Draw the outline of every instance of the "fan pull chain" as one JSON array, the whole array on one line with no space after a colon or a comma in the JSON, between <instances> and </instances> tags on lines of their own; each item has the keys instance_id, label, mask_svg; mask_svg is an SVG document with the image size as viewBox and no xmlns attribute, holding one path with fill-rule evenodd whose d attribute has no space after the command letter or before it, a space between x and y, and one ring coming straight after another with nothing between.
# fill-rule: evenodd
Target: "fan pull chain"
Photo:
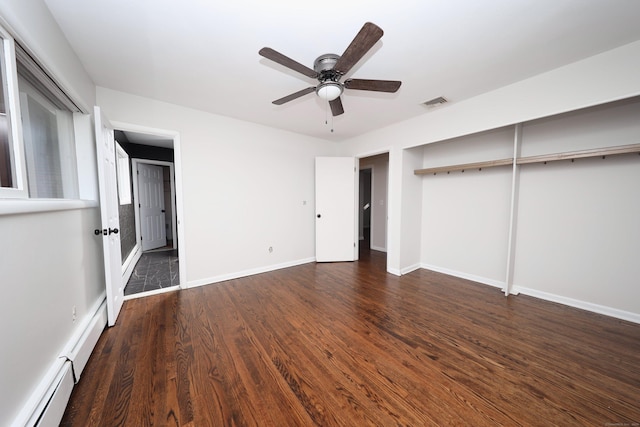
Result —
<instances>
[{"instance_id":1,"label":"fan pull chain","mask_svg":"<svg viewBox=\"0 0 640 427\"><path fill-rule=\"evenodd\" d=\"M328 113L329 101L326 101L325 106L325 125L329 124L328 123Z\"/></svg>"},{"instance_id":2,"label":"fan pull chain","mask_svg":"<svg viewBox=\"0 0 640 427\"><path fill-rule=\"evenodd\" d=\"M329 123L328 118L329 116L329 112L328 114L330 104L328 100L327 101L325 107L325 125L328 125ZM333 124L333 114L331 114L331 127L330 132L334 133Z\"/></svg>"}]
</instances>

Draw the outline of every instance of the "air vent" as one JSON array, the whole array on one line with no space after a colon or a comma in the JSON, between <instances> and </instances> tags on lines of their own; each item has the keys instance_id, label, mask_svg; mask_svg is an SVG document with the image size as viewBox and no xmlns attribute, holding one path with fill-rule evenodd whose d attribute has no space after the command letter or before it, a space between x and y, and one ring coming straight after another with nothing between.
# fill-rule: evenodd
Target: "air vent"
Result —
<instances>
[{"instance_id":1,"label":"air vent","mask_svg":"<svg viewBox=\"0 0 640 427\"><path fill-rule=\"evenodd\" d=\"M424 105L428 107L433 107L438 106L447 102L447 100L443 97L442 96L423 102L423 106Z\"/></svg>"}]
</instances>

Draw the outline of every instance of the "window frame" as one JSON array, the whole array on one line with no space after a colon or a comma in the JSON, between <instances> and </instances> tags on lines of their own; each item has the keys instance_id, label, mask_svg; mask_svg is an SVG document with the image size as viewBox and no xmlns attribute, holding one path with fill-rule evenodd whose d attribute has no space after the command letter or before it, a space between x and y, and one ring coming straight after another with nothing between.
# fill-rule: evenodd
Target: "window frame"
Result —
<instances>
[{"instance_id":1,"label":"window frame","mask_svg":"<svg viewBox=\"0 0 640 427\"><path fill-rule=\"evenodd\" d=\"M12 36L0 25L0 42L2 46L4 70L7 87L7 97L5 104L9 119L8 123L10 128L9 139L9 143L11 147L11 160L14 171L15 185L12 187L0 187L0 198L21 199L29 198L27 180L27 175L21 122L20 118L18 76L16 60L16 55L15 42Z\"/></svg>"},{"instance_id":2,"label":"window frame","mask_svg":"<svg viewBox=\"0 0 640 427\"><path fill-rule=\"evenodd\" d=\"M0 187L0 201L20 199L27 201L73 201L82 200L81 183L82 179L78 155L79 143L76 133L79 125L78 116L89 117L88 111L75 101L29 50L14 37L10 29L6 27L0 16L0 43L2 47L2 65L6 81L6 92L5 108L7 112L9 129L8 136L10 163L12 175L12 187ZM62 184L62 195L51 198L45 194L41 197L31 194L29 165L27 161L27 144L24 139L25 131L21 106L21 83L25 81L34 92L54 106L54 110L69 111L71 121L64 124L72 139L60 147L65 163L60 162L60 180Z\"/></svg>"},{"instance_id":3,"label":"window frame","mask_svg":"<svg viewBox=\"0 0 640 427\"><path fill-rule=\"evenodd\" d=\"M131 178L130 158L128 154L120 144L115 140L116 156L116 167L118 186L118 191L119 205L127 205L132 203Z\"/></svg>"}]
</instances>

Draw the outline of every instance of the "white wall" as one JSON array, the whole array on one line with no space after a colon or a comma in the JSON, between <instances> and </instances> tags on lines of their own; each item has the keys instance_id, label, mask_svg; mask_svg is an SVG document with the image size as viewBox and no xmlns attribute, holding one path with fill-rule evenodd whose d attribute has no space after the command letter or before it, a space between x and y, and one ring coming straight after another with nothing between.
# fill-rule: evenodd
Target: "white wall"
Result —
<instances>
[{"instance_id":1,"label":"white wall","mask_svg":"<svg viewBox=\"0 0 640 427\"><path fill-rule=\"evenodd\" d=\"M98 210L94 208L62 211L0 216L0 233L5 249L0 260L4 297L3 320L0 324L0 338L3 343L2 362L0 366L0 381L3 397L0 401L0 425L8 425L15 418L31 394L56 360L75 331L75 327L81 323L104 292L103 269L101 262L101 240L92 235L92 230L100 223ZM73 307L76 307L77 319L73 320Z\"/></svg>"},{"instance_id":2,"label":"white wall","mask_svg":"<svg viewBox=\"0 0 640 427\"><path fill-rule=\"evenodd\" d=\"M638 257L640 253L640 199L640 155L628 155L521 166L514 271L514 289L534 295L554 299L572 304L583 303L587 309L608 313L611 309L620 311L611 313L624 318L640 319L640 289L637 285L640 272ZM534 155L620 145L637 144L640 139L640 98L631 102L623 102L523 124L522 155Z\"/></svg>"},{"instance_id":3,"label":"white wall","mask_svg":"<svg viewBox=\"0 0 640 427\"><path fill-rule=\"evenodd\" d=\"M186 266L188 285L204 284L244 274L312 260L315 254L314 157L334 155L337 151L334 143L299 135L233 119L139 97L99 87L97 91L98 103L112 121L177 132L180 138L180 149L185 237L185 253L181 255L181 266Z\"/></svg>"},{"instance_id":4,"label":"white wall","mask_svg":"<svg viewBox=\"0 0 640 427\"><path fill-rule=\"evenodd\" d=\"M634 321L640 321L640 291L638 287L640 242L640 194L637 189L640 178L640 155L631 154L602 158L518 165L517 203L515 207L516 226L514 235L513 284L512 290ZM506 285L512 177L513 167L500 167L489 169L477 169L423 176L422 236L421 259L424 267L502 287ZM541 119L522 124L521 157L634 144L640 136L640 97ZM423 166L440 166L511 157L515 126L425 145Z\"/></svg>"},{"instance_id":5,"label":"white wall","mask_svg":"<svg viewBox=\"0 0 640 427\"><path fill-rule=\"evenodd\" d=\"M474 278L498 286L503 286L507 259L512 168L508 167L491 169L475 169L423 176L422 209L422 234L421 261L424 267ZM513 154L514 133L512 127L495 130L425 145L423 167L434 167L477 162L486 160L510 158Z\"/></svg>"},{"instance_id":6,"label":"white wall","mask_svg":"<svg viewBox=\"0 0 640 427\"><path fill-rule=\"evenodd\" d=\"M463 172L453 172L449 175L425 176L423 183L422 249L421 258L423 267L466 277L497 286L504 286L507 259L511 185L511 169L507 167L481 170L470 170Z\"/></svg>"},{"instance_id":7,"label":"white wall","mask_svg":"<svg viewBox=\"0 0 640 427\"><path fill-rule=\"evenodd\" d=\"M636 314L636 321L640 321L640 289L638 285L640 276L640 193L637 188L640 181L640 160L637 155L617 158L578 160L573 164L556 163L544 165L532 165L522 169L514 273L514 290L542 297L566 298ZM631 317L618 313L623 318ZM596 311L608 312L602 308Z\"/></svg>"},{"instance_id":8,"label":"white wall","mask_svg":"<svg viewBox=\"0 0 640 427\"><path fill-rule=\"evenodd\" d=\"M98 210L95 203L0 200L0 232L4 250L0 262L0 271L4 294L4 305L0 330L0 339L3 348L0 369L0 425L10 425L22 411L29 408L29 401L42 386L47 386L45 378L54 369L62 351L92 315L103 296L104 283L101 242L91 233L100 223ZM83 108L91 108L95 101L95 88L41 0L5 0L0 3L0 21L45 67L58 82ZM79 117L76 126L79 159L85 162L81 170L80 188L82 197L96 197L95 153L90 117ZM73 320L74 306L77 319Z\"/></svg>"},{"instance_id":9,"label":"white wall","mask_svg":"<svg viewBox=\"0 0 640 427\"><path fill-rule=\"evenodd\" d=\"M416 269L420 267L420 250L422 227L422 194L423 182L421 178L412 172L421 166L423 157L421 148L402 150L402 170L400 199L401 197L400 228L401 243L400 252L400 260L398 268L402 274Z\"/></svg>"}]
</instances>

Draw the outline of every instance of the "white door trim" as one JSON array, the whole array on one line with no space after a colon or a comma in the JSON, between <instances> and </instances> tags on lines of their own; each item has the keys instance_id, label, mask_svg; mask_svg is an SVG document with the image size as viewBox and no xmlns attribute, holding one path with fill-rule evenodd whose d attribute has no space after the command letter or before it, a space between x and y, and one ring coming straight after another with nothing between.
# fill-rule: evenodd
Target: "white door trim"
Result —
<instances>
[{"instance_id":1,"label":"white door trim","mask_svg":"<svg viewBox=\"0 0 640 427\"><path fill-rule=\"evenodd\" d=\"M185 250L186 246L186 239L183 221L184 215L183 205L181 147L180 135L178 132L133 124L125 122L111 121L112 125L119 130L150 134L169 138L173 139L174 161L174 178L173 183L175 191L175 207L176 221L175 221L177 241L177 247L180 259L179 280L181 289L187 289L187 264L186 259L188 255Z\"/></svg>"}]
</instances>

